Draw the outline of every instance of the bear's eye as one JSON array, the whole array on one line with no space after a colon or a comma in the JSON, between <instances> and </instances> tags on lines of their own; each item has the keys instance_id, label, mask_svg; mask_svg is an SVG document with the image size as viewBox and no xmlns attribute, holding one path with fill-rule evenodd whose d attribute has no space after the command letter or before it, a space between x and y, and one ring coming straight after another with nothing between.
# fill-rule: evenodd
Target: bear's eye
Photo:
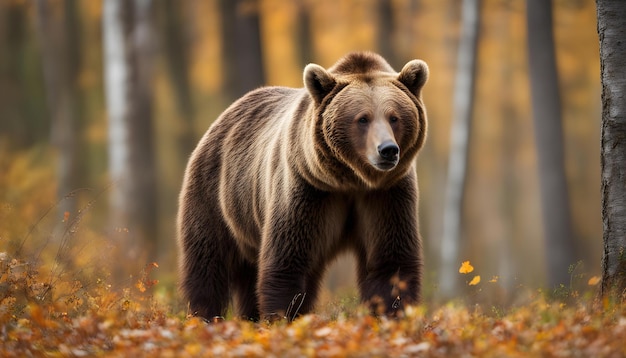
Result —
<instances>
[{"instance_id":1,"label":"bear's eye","mask_svg":"<svg viewBox=\"0 0 626 358\"><path fill-rule=\"evenodd\" d=\"M368 119L365 117L361 117L358 119L358 123L361 124L366 124L368 123Z\"/></svg>"},{"instance_id":2,"label":"bear's eye","mask_svg":"<svg viewBox=\"0 0 626 358\"><path fill-rule=\"evenodd\" d=\"M398 121L398 118L395 116L391 116L389 120L391 123L394 123Z\"/></svg>"}]
</instances>

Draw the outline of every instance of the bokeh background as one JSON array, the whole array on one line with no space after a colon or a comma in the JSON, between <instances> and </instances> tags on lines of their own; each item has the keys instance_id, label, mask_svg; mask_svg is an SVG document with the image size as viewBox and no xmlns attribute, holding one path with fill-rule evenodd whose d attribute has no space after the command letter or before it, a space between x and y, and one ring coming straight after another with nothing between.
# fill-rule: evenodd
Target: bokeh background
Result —
<instances>
[{"instance_id":1,"label":"bokeh background","mask_svg":"<svg viewBox=\"0 0 626 358\"><path fill-rule=\"evenodd\" d=\"M140 135L151 139L155 182L150 249L139 244L134 255L126 255L124 241L141 241L133 235L140 229L131 221L121 226L112 219L121 211L110 202L118 182L111 178L109 126L105 86L103 0L0 0L0 251L16 251L39 260L112 272L137 275L137 268L156 260L161 284L171 290L176 279L175 219L178 195L186 161L193 146L223 109L248 90L261 85L302 86L302 69L310 61L328 67L349 51L370 50L383 54L397 71L409 60L420 57L430 65L430 78L422 94L428 110L428 141L418 160L421 232L424 238L425 276L424 292L427 297L437 297L446 181L457 57L461 27L461 0L237 0L146 0L147 16L141 20L149 40L142 68L149 68L150 111L141 114L150 125ZM468 173L463 209L463 225L458 262L469 260L486 282L491 277L499 287L488 294L514 296L517 287L537 288L547 286L547 260L540 204L539 177L530 98L525 1L519 0L483 0L480 6L480 27L477 48L476 82L468 158ZM562 113L566 171L573 235L569 241L574 253L570 267L563 267L573 279L599 274L602 243L599 146L601 103L595 2L591 0L553 0L553 25ZM351 260L344 259L336 263L325 280L330 292L354 288ZM67 138L71 138L74 168L67 172Z\"/></svg>"}]
</instances>

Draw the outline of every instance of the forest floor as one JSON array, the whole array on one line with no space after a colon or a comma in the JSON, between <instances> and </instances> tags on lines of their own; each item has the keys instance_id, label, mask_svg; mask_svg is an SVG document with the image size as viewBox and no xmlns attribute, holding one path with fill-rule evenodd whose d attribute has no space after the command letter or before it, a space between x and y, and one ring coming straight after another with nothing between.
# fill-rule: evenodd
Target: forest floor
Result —
<instances>
[{"instance_id":1,"label":"forest floor","mask_svg":"<svg viewBox=\"0 0 626 358\"><path fill-rule=\"evenodd\" d=\"M626 304L577 294L561 299L535 291L524 304L504 308L486 304L462 302L408 307L402 319L374 318L350 299L334 301L315 314L301 316L292 323L254 323L233 318L217 323L207 323L200 319L188 316L172 296L158 294L158 282L149 276L157 264L148 265L131 285L118 291L101 279L83 279L79 270L69 274L48 275L39 266L1 252L0 261L0 357L40 356L126 356L198 357L202 356L271 357L363 357L412 356L435 357L468 356L484 357L551 356L618 357L626 356Z\"/></svg>"},{"instance_id":2,"label":"forest floor","mask_svg":"<svg viewBox=\"0 0 626 358\"><path fill-rule=\"evenodd\" d=\"M13 188L0 196L0 357L60 356L65 357L99 356L116 357L200 357L205 356L234 357L412 357L528 357L543 356L626 357L626 297L601 300L596 295L599 278L580 274L585 269L575 265L569 268L573 281L554 290L520 287L505 289L497 277L480 279L470 262L462 262L458 272L467 281L457 300L450 302L436 302L432 288L425 284L425 303L406 309L401 319L373 318L358 302L355 292L323 297L314 314L301 316L291 323L256 323L230 318L218 323L208 323L187 314L187 309L176 293L174 279L159 271L173 271L153 263L131 268L132 260L123 260L107 234L95 229L98 207L90 202L76 215L60 214L55 206L45 210L55 193L53 185L44 185L51 174L25 164L0 178L0 188ZM134 274L119 282L111 278L121 272ZM84 217L91 209L93 217Z\"/></svg>"}]
</instances>

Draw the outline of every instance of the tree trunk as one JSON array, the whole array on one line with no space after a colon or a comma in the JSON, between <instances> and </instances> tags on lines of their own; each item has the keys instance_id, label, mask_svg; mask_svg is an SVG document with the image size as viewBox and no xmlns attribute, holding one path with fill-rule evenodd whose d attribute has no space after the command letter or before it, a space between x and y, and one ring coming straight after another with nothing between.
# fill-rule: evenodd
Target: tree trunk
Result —
<instances>
[{"instance_id":1,"label":"tree trunk","mask_svg":"<svg viewBox=\"0 0 626 358\"><path fill-rule=\"evenodd\" d=\"M601 176L603 232L604 248L602 263L602 280L601 293L605 296L613 293L620 299L626 290L626 2L619 0L597 0L598 31L600 42L600 50L602 93Z\"/></svg>"},{"instance_id":2,"label":"tree trunk","mask_svg":"<svg viewBox=\"0 0 626 358\"><path fill-rule=\"evenodd\" d=\"M549 286L553 287L570 282L569 265L575 263L574 238L572 231L567 183L564 164L564 147L561 114L561 106L557 74L552 24L552 2L544 0L527 0L527 18L529 65L535 139L537 148L542 217L544 229Z\"/></svg>"},{"instance_id":3,"label":"tree trunk","mask_svg":"<svg viewBox=\"0 0 626 358\"><path fill-rule=\"evenodd\" d=\"M180 9L182 5L177 0L164 0L158 2L161 18L162 16L162 33L164 54L166 55L169 70L168 72L173 88L179 112L182 118L181 125L181 132L179 133L177 141L180 152L181 163L185 164L198 139L194 136L194 116L195 116L188 71L189 63L189 52L186 39L185 28L185 24L182 19Z\"/></svg>"},{"instance_id":4,"label":"tree trunk","mask_svg":"<svg viewBox=\"0 0 626 358\"><path fill-rule=\"evenodd\" d=\"M222 27L224 62L226 69L226 80L230 101L240 97L247 92L261 86L265 83L261 45L261 40L259 18L259 0L220 0L222 15Z\"/></svg>"},{"instance_id":5,"label":"tree trunk","mask_svg":"<svg viewBox=\"0 0 626 358\"><path fill-rule=\"evenodd\" d=\"M392 2L391 0L378 0L377 5L378 9L377 10L379 20L378 23L377 40L379 53L395 68L400 65L397 60L394 44L394 23L395 25Z\"/></svg>"},{"instance_id":6,"label":"tree trunk","mask_svg":"<svg viewBox=\"0 0 626 358\"><path fill-rule=\"evenodd\" d=\"M443 234L441 244L440 293L443 298L449 298L454 296L458 289L457 283L459 279L458 267L460 266L459 251L461 244L461 237L463 202L466 183L468 154L470 146L470 132L475 92L475 82L477 51L480 23L480 0L463 0L462 5L461 34L457 59L457 70L453 101L454 111L451 130L450 149L443 220Z\"/></svg>"},{"instance_id":7,"label":"tree trunk","mask_svg":"<svg viewBox=\"0 0 626 358\"><path fill-rule=\"evenodd\" d=\"M79 153L80 139L80 130L77 92L75 87L80 63L77 35L79 34L76 5L73 0L68 0L64 2L63 14L64 18L60 19L52 13L49 0L36 1L37 27L41 44L43 69L48 110L51 117L51 141L57 150L57 196L59 200L58 212L61 219L77 215L78 201L76 190L79 186L80 178L80 157Z\"/></svg>"},{"instance_id":8,"label":"tree trunk","mask_svg":"<svg viewBox=\"0 0 626 358\"><path fill-rule=\"evenodd\" d=\"M156 174L153 145L152 106L152 43L151 12L152 2L148 0L108 0L103 2L103 25L104 47L105 85L109 125L109 168L112 185L110 191L110 217L120 251L127 254L130 259L146 258L153 259L156 255L156 219L157 213Z\"/></svg>"},{"instance_id":9,"label":"tree trunk","mask_svg":"<svg viewBox=\"0 0 626 358\"><path fill-rule=\"evenodd\" d=\"M313 61L311 26L310 5L309 1L305 0L298 0L298 11L297 34L297 42L300 64L302 68Z\"/></svg>"},{"instance_id":10,"label":"tree trunk","mask_svg":"<svg viewBox=\"0 0 626 358\"><path fill-rule=\"evenodd\" d=\"M0 12L0 90L2 101L0 105L0 135L3 141L3 146L8 144L10 148L17 148L24 149L50 139L50 132L51 120L42 121L41 118L48 115L52 116L51 109L40 105L47 100L43 98L48 95L44 90L40 92L39 86L32 77L32 59L30 30L31 10L35 10L35 20L39 34L41 21L37 20L39 8L32 9L31 3L38 4L31 0L26 7L24 3L13 1L1 1ZM45 57L45 49L41 49L41 55Z\"/></svg>"}]
</instances>

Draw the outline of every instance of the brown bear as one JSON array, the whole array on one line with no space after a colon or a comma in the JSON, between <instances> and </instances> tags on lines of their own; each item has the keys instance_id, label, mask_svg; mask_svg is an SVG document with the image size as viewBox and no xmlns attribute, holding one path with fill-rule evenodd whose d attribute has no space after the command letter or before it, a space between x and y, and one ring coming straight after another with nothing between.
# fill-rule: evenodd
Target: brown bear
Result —
<instances>
[{"instance_id":1,"label":"brown bear","mask_svg":"<svg viewBox=\"0 0 626 358\"><path fill-rule=\"evenodd\" d=\"M204 135L189 160L179 201L178 226L181 289L192 313L208 319L225 314L231 297L235 298L236 314L251 319L293 318L312 310L326 266L340 253L350 249L356 256L358 285L363 302L369 304L375 314L393 314L404 305L419 302L422 265L421 244L418 228L418 193L415 160L426 136L426 114L420 91L428 78L428 66L421 60L409 61L398 74L377 53L350 53L327 70L314 63L304 68L304 88L264 87L248 93L225 110Z\"/></svg>"}]
</instances>

